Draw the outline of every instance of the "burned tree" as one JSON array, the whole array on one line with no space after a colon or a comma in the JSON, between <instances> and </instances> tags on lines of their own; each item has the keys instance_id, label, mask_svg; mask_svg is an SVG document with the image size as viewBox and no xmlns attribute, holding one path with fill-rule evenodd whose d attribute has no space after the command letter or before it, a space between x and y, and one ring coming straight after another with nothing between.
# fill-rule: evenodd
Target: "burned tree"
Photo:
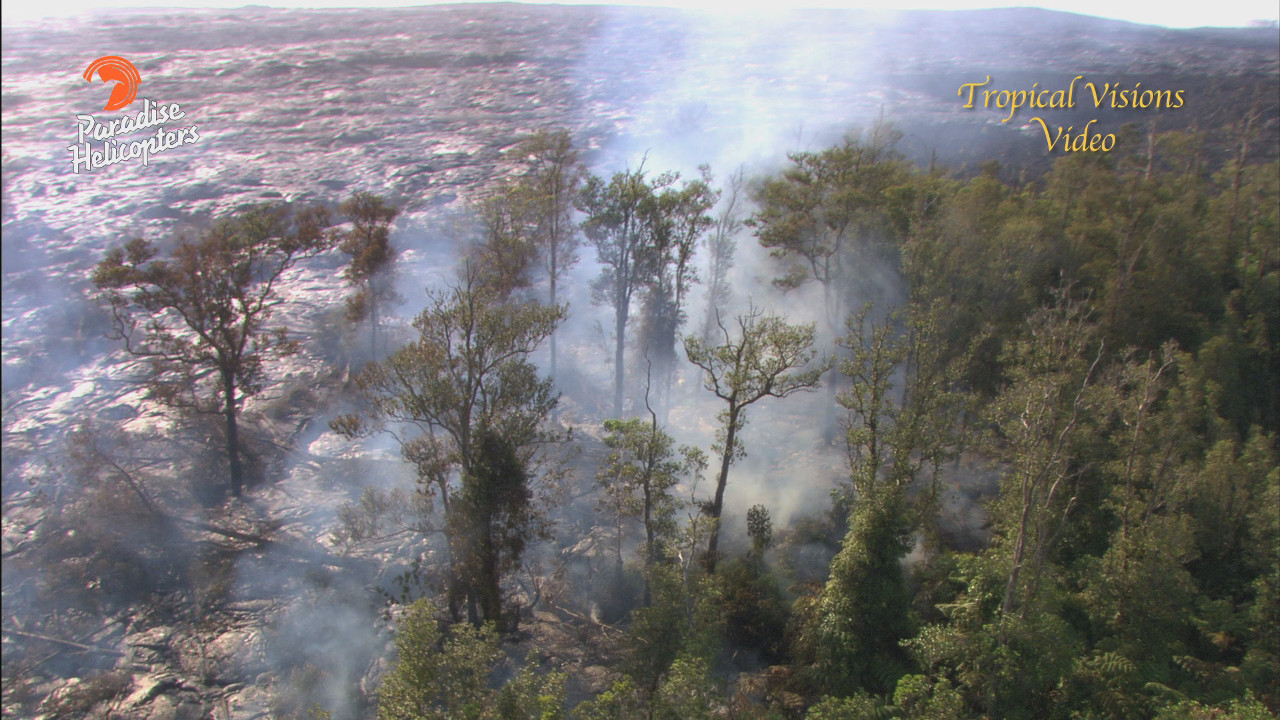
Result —
<instances>
[{"instance_id":1,"label":"burned tree","mask_svg":"<svg viewBox=\"0 0 1280 720\"><path fill-rule=\"evenodd\" d=\"M112 337L122 341L130 353L153 360L152 395L167 403L223 414L231 493L240 496L244 480L238 422L242 402L262 390L263 361L272 354L286 353L294 349L283 327L268 327L281 276L299 260L331 248L334 243L325 231L329 218L322 208L307 210L294 217L284 207L258 207L219 222L196 240L181 239L167 259L157 259L159 252L148 240L138 238L109 251L93 272L93 281L110 304L113 323ZM213 383L207 382L209 372L215 375Z\"/></svg>"},{"instance_id":2,"label":"burned tree","mask_svg":"<svg viewBox=\"0 0 1280 720\"><path fill-rule=\"evenodd\" d=\"M716 564L719 527L729 470L732 463L746 454L738 434L746 423L746 407L768 397L783 398L796 392L816 388L821 376L829 367L829 362L823 361L808 369L817 353L813 348L815 325L789 325L776 315L766 315L758 309L753 309L737 317L738 333L736 339L717 317L717 323L723 336L723 343L715 347L692 334L685 338L685 350L690 362L704 370L704 387L726 403L726 409L720 413L721 428L718 435L717 446L721 459L714 499L704 508L714 522L708 543L707 566L713 572Z\"/></svg>"}]
</instances>

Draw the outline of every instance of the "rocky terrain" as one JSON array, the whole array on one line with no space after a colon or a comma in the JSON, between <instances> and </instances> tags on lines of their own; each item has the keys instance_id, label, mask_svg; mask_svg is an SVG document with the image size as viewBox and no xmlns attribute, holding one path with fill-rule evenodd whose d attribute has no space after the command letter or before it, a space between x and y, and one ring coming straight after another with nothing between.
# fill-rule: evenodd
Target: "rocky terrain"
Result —
<instances>
[{"instance_id":1,"label":"rocky terrain","mask_svg":"<svg viewBox=\"0 0 1280 720\"><path fill-rule=\"evenodd\" d=\"M70 589L49 579L34 540L57 521L74 540L77 516L62 516L58 504L79 471L66 447L82 421L118 427L132 439L115 446L104 433L94 445L159 494L176 473L195 472L197 451L168 445L182 422L143 397L143 368L102 337L107 323L86 276L106 248L138 234L160 240L250 203L278 200L335 204L357 189L382 194L404 210L395 230L410 315L423 287L451 267L467 203L509 170L502 153L535 128L554 126L570 129L599 172L637 164L689 173L705 162L722 177L742 163L757 171L777 164L788 150L820 148L848 129L885 117L906 133L901 148L915 159L959 166L996 156L1013 168L1043 169L1051 158L1025 123L1001 124L1001 112L963 109L955 89L990 74L1002 88L1060 88L1081 72L1102 81L1187 90L1187 107L1165 113L1113 111L1104 115L1109 132L1127 121L1158 121L1160 129L1227 127L1256 103L1274 120L1280 59L1275 29L1175 31L1034 10L963 13L852 13L828 11L736 18L605 7L483 5L394 10L285 11L264 9L135 12L4 28L3 75L4 702L5 716L154 718L304 717L310 703L346 718L360 714L389 648L379 595L422 548L401 535L351 550L338 541L336 509L369 485L392 486L410 477L388 446L347 444L326 429L344 377L326 370L317 346L272 367L270 390L250 404L267 477L244 501L209 509L191 497L161 498L180 511L165 523L143 520L133 530L149 534L121 563L142 563L160 593L76 615ZM80 77L87 63L102 55L124 55L141 71L139 97L182 105L201 140L163 152L145 167L135 160L75 175L69 159L78 114L98 114L108 92ZM585 606L550 602L533 613L525 640L571 671L577 693L600 687L602 662L591 654L610 630L581 617ZM304 338L312 338L346 291L336 251L295 269L285 288L282 316ZM585 330L567 353L586 368L591 335ZM1065 125L1099 115L1081 108L1044 117ZM764 466L809 462L838 469L840 459L767 458ZM590 387L566 398L589 418ZM380 459L378 478L344 463ZM1277 128L1271 125L1261 153L1274 153Z\"/></svg>"}]
</instances>

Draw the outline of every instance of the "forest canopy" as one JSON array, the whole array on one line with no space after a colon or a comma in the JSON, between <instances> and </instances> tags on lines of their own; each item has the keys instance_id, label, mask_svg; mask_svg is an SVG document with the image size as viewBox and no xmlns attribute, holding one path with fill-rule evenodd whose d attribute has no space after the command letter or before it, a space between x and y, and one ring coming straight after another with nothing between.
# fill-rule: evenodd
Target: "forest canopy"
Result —
<instances>
[{"instance_id":1,"label":"forest canopy","mask_svg":"<svg viewBox=\"0 0 1280 720\"><path fill-rule=\"evenodd\" d=\"M285 272L326 253L351 293L315 352L328 366L311 410L346 442L390 442L413 487L380 480L338 511L330 565L395 541L399 575L379 569L397 653L349 712L385 720L417 718L1097 719L1266 718L1280 710L1280 162L1250 160L1259 129L1248 122L1225 132L1236 151L1207 160L1203 134L1128 127L1115 153L1062 156L1045 175L1014 179L994 161L969 174L916 165L898 151L899 132L880 124L822 150L793 153L776 173L717 187L709 167L692 179L641 168L594 177L568 131L543 131L512 146L512 175L475 202L476 229L454 274L432 286L411 323L397 320L402 254L395 245L396 205L362 192L336 207L351 223L332 229L325 207L244 209L166 255L145 239L110 250L93 275L119 343L151 363L152 396L221 418L226 430L200 441L222 445L231 495L251 498L271 482L243 470L243 446L268 444L271 426L247 411L271 381L272 359L306 348L293 328L267 326ZM85 427L75 435L78 519L111 496L146 528L177 534L188 507L127 456L121 430ZM74 558L103 578L162 550L91 522L80 542L44 540L43 560ZM613 321L593 387L565 289L575 264L593 255L600 273L589 287ZM753 499L740 467L759 452L779 483L828 484L823 508L789 516ZM195 595L202 613L227 599L204 575L169 565L148 583ZM62 603L112 607L98 592L114 584L78 579L39 590ZM733 286L734 252L759 249L768 289ZM597 657L590 682L566 673L571 652ZM577 651L544 639L549 629L569 625L583 642ZM196 527L270 548L268 536L204 524ZM282 718L330 711L293 700L276 707ZM814 476L808 457L835 459L836 477ZM747 423L772 412L769 435ZM794 321L768 303L800 308Z\"/></svg>"},{"instance_id":2,"label":"forest canopy","mask_svg":"<svg viewBox=\"0 0 1280 720\"><path fill-rule=\"evenodd\" d=\"M1239 152L1218 167L1204 164L1201 134L1155 132L1108 155L1062 157L1045 176L1011 182L994 162L968 177L913 166L896 151L897 133L883 126L824 150L793 154L784 170L750 183L751 215L707 221L707 227L744 225L773 259L776 287L785 292L818 285L817 326L790 326L755 309L731 322L709 307L707 329L686 339L685 355L724 406L716 454L723 458L712 497L697 497L683 524L670 522L678 474L660 419L605 422L611 463L597 475L616 525L619 569L625 518L643 519L643 601L616 617L626 632L611 688L552 713L580 718L1090 718L1273 717L1280 704L1280 517L1280 427L1280 165L1248 162L1252 129L1243 124L1230 135ZM729 464L743 454L741 409L756 400L814 388L828 372L826 400L844 431L847 467L826 513L776 530L764 505L749 512L750 551L718 550ZM660 206L651 199L671 178L616 174L612 183L644 190L611 232L634 243L627 252L643 260L647 240L625 223L656 225ZM978 466L998 479L983 503L988 529L975 537L954 522L953 487ZM584 182L587 238L602 238L604 179ZM803 578L794 561L805 543L826 543L829 563L816 578ZM887 265L901 293L883 293L865 270ZM654 293L639 262L628 293ZM618 243L612 239L601 260L616 274ZM619 354L627 303L617 301ZM618 374L613 413L622 411L623 376ZM809 365L819 347L830 348L831 360ZM777 364L758 350L778 345Z\"/></svg>"}]
</instances>

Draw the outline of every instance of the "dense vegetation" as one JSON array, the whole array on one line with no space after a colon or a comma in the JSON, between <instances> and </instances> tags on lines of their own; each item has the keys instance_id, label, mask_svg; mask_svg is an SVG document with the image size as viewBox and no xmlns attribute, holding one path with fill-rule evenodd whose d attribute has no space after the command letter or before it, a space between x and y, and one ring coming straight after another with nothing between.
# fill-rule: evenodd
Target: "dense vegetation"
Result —
<instances>
[{"instance_id":1,"label":"dense vegetation","mask_svg":"<svg viewBox=\"0 0 1280 720\"><path fill-rule=\"evenodd\" d=\"M993 163L969 179L915 169L894 151L895 133L882 127L821 152L794 154L786 170L751 185L755 211L745 222L775 258L780 289L821 284L823 324L838 341L831 364L815 359L815 326L791 326L753 310L685 341L687 358L704 372L707 389L723 400L716 492L684 526L670 522L681 465L657 419L606 422L612 456L597 477L616 516L620 566L623 517L643 518L643 600L630 612L617 679L609 690L567 709L558 675L541 680L556 702L532 691L527 668L495 691L509 703L431 699L423 709L404 711L397 698L404 684L433 683L417 659L396 666L380 707L383 719L427 716L625 718L1230 718L1272 718L1280 705L1280 472L1276 463L1280 392L1280 270L1277 163L1248 163L1248 126L1228 136L1239 150L1225 166L1205 167L1199 135L1169 133L1119 145L1141 151L1062 157L1045 177L1010 185ZM832 494L831 512L775 534L766 507L751 508L749 554L718 563L717 539L729 464L741 454L738 412L753 401L812 387L832 363L831 402L844 415L849 477ZM660 247L662 210L654 194L674 181L637 172L586 182L587 237L609 237L611 256L597 240L618 312L620 354L629 292L622 284L618 246L637 259ZM943 490L976 464L999 473L999 490L987 503L990 534L981 548L964 547L944 519ZM836 549L824 582L800 582L786 546L818 538ZM431 630L430 644L446 655L490 640L457 627ZM639 273L628 265L633 290L650 294L656 265ZM752 671L731 659L745 650L759 658ZM419 604L410 615L419 624L433 609ZM423 652L401 637L402 658ZM605 188L617 186L607 216Z\"/></svg>"},{"instance_id":2,"label":"dense vegetation","mask_svg":"<svg viewBox=\"0 0 1280 720\"><path fill-rule=\"evenodd\" d=\"M288 329L267 327L283 273L303 258L336 249L351 256L345 326L322 351L338 365L368 361L339 392L350 411L329 425L348 439L388 434L417 478L417 494L372 491L339 513L347 544L377 539L393 523L438 553L401 580L395 658L372 702L379 718L805 718L809 720L1035 718L1070 720L1276 717L1280 691L1280 162L1249 162L1259 130L1248 122L1221 135L1236 150L1225 163L1209 165L1203 134L1127 132L1113 153L1062 156L1045 176L1009 183L994 162L968 178L915 167L896 152L897 133L883 125L820 152L794 153L782 171L717 192L709 169L693 180L636 169L593 178L565 132L542 132L513 149L514 175L475 206L482 229L452 279L431 291L407 338L387 322L397 301L391 228L398 209L360 193L337 208L351 223L339 232L324 211L249 210L163 256L141 239L108 253L93 278L111 307L115 337L154 363L153 396L218 416L224 432L196 431L223 444L229 475L192 475L192 482L249 495L256 479L242 468L239 418L278 354L297 349ZM540 598L512 582L533 550L551 536L557 492L573 482L594 502L595 527L611 544L597 609L616 628L606 689L569 700L571 680L536 650L520 665L503 650ZM732 466L747 455L746 417L806 392L821 398L829 431L812 453L843 447L848 461L824 511L776 528L768 507L750 508L745 542L721 542ZM572 316L556 293L576 261L581 237L598 255L594 299L614 312L612 417L589 418L585 441L560 423L555 347L544 378L532 358ZM131 508L140 525L175 534L173 502L146 488L113 434L87 427L76 433L78 471L89 490ZM778 292L814 292L813 323L791 322L764 307L731 308L733 252L752 239L769 252ZM718 412L716 441L705 449L679 445L669 419L678 364ZM163 552L115 530L47 544L49 562L81 553L99 582L164 585L122 572L93 537L129 553ZM983 504L986 527L965 527L953 518L954 489L979 472L999 477ZM706 314L689 333L687 311L700 262L709 268ZM567 447L599 449L586 477L573 478ZM209 585L168 564L153 571L179 587ZM324 707L297 705L280 716L324 715ZM816 547L824 563L818 573L801 567ZM750 441L797 444L796 436Z\"/></svg>"}]
</instances>

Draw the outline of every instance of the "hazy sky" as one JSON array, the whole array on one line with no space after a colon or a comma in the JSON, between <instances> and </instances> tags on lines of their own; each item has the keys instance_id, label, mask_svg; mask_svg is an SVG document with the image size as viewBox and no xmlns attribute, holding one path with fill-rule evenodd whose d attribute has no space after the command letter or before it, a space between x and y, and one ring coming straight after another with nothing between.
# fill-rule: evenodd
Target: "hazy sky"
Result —
<instances>
[{"instance_id":1,"label":"hazy sky","mask_svg":"<svg viewBox=\"0 0 1280 720\"><path fill-rule=\"evenodd\" d=\"M990 2L970 0L920 0L916 2L893 3L882 0L802 0L797 5L808 7L828 7L900 9L969 9L987 7L1010 7L1030 5L1076 13L1172 27L1225 26L1242 26L1253 20L1275 20L1280 14L1276 0L1215 0L1211 2L1180 3L1168 2L1124 2L1116 0L1051 0L1044 2L1010 0ZM105 7L238 7L249 3L244 0L122 0L103 2L88 0L42 0L38 2L15 1L3 3L3 21L30 20L45 16L67 16ZM626 0L609 3L568 1L560 4L598 4L675 6L728 13L780 7L780 0ZM250 0L255 4L283 7L303 7L402 6L435 4L421 0Z\"/></svg>"}]
</instances>

